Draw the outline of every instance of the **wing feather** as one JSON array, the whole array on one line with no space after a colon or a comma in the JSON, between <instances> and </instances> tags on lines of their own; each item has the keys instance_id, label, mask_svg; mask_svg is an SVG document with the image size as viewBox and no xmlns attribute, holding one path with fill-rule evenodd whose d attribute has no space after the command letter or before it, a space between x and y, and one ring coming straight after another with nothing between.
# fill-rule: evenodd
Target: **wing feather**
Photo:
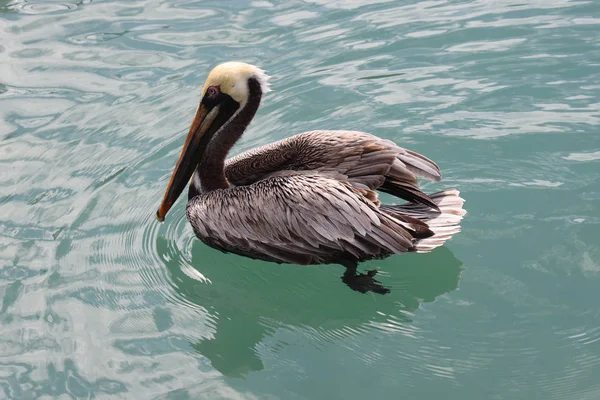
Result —
<instances>
[{"instance_id":1,"label":"wing feather","mask_svg":"<svg viewBox=\"0 0 600 400\"><path fill-rule=\"evenodd\" d=\"M221 250L272 261L302 264L336 262L345 257L367 259L393 253L401 253L414 250L415 241L407 223L384 213L371 201L349 183L318 174L319 173L293 175L274 176L250 185L228 189L212 191L195 197L188 203L187 216L200 239Z\"/></svg>"},{"instance_id":2,"label":"wing feather","mask_svg":"<svg viewBox=\"0 0 600 400\"><path fill-rule=\"evenodd\" d=\"M403 148L390 141L363 132L339 131L312 131L299 134L267 145L252 149L226 161L226 175L232 184L239 186L248 185L283 171L316 171L324 173L337 173L337 180L346 180L357 188L383 191L412 202L416 202L437 209L435 203L424 193L419 190L417 177L438 181L442 179L440 169L433 161L418 153Z\"/></svg>"}]
</instances>

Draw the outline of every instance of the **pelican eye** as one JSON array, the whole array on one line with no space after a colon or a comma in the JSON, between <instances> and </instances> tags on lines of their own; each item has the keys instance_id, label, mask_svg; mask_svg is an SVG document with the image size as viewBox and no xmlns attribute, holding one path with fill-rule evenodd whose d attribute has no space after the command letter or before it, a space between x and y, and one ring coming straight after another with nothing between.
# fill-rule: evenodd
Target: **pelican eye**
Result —
<instances>
[{"instance_id":1,"label":"pelican eye","mask_svg":"<svg viewBox=\"0 0 600 400\"><path fill-rule=\"evenodd\" d=\"M207 95L210 97L214 97L218 95L219 93L219 88L215 86L210 86L207 90Z\"/></svg>"}]
</instances>

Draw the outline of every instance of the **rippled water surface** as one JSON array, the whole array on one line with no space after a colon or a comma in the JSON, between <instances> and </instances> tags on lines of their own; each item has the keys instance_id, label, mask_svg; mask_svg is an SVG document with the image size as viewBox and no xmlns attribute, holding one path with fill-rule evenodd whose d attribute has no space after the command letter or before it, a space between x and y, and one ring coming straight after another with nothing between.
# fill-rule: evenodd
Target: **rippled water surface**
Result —
<instances>
[{"instance_id":1,"label":"rippled water surface","mask_svg":"<svg viewBox=\"0 0 600 400\"><path fill-rule=\"evenodd\" d=\"M113 398L450 399L600 399L600 2L579 0L417 0L197 1L0 1L0 398ZM340 283L341 266L280 266L219 253L196 240L184 216L185 201L178 202L163 225L153 218L192 117L208 70L217 63L233 59L256 63L272 75L272 89L235 152L314 128L361 129L392 140L435 159L444 171L444 182L425 186L428 192L456 185L464 195L469 213L459 236L430 254L402 255L362 266L379 269L381 282L393 289L389 296L361 295Z\"/></svg>"}]
</instances>

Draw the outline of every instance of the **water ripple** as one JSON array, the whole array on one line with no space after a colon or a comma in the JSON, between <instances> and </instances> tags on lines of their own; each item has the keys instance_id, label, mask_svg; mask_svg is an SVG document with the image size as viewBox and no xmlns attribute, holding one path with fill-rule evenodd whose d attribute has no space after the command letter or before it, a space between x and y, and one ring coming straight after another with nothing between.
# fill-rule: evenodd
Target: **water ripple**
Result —
<instances>
[{"instance_id":1,"label":"water ripple","mask_svg":"<svg viewBox=\"0 0 600 400\"><path fill-rule=\"evenodd\" d=\"M599 331L594 301L599 277L597 187L598 67L597 4L587 1L448 1L324 0L236 3L155 0L119 2L19 1L0 2L3 40L0 49L0 205L3 217L0 227L0 325L0 386L5 397L131 397L249 398L334 396L342 398L392 397L400 391L408 398L449 397L596 398L600 390L597 382ZM279 266L223 254L200 243L186 220L182 198L161 225L153 217L199 98L202 82L211 66L226 59L241 59L261 65L273 76L273 89L234 153L305 130L327 127L366 130L397 141L438 161L444 172L444 185L460 187L468 202L470 215L460 236L434 254L399 256L367 264L393 292L385 297L355 294L340 283L341 266Z\"/></svg>"},{"instance_id":2,"label":"water ripple","mask_svg":"<svg viewBox=\"0 0 600 400\"><path fill-rule=\"evenodd\" d=\"M60 2L46 1L31 1L27 0L25 1L19 1L11 2L10 7L13 9L26 14L48 14L57 13L74 10L79 6L75 3Z\"/></svg>"}]
</instances>

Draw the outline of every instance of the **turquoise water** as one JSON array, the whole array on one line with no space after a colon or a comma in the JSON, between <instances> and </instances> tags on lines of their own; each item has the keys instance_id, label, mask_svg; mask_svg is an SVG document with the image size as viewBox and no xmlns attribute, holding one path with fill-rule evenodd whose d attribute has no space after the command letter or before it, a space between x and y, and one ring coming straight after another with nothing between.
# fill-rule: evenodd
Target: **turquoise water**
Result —
<instances>
[{"instance_id":1,"label":"turquoise water","mask_svg":"<svg viewBox=\"0 0 600 400\"><path fill-rule=\"evenodd\" d=\"M0 1L0 398L325 399L403 398L410 399L600 399L600 2L575 0L421 1L336 0L227 2L209 1ZM153 218L192 118L206 74L217 62L241 60L259 65L272 76L272 89L235 152L314 128L359 129L387 138L433 158L443 170L444 182L425 184L427 192L457 186L467 201L463 231L444 247L429 254L399 256L361 266L380 269L379 279L393 290L388 296L362 295L341 284L341 266L280 266L219 253L196 240L184 216L185 201L178 202L163 225Z\"/></svg>"}]
</instances>

